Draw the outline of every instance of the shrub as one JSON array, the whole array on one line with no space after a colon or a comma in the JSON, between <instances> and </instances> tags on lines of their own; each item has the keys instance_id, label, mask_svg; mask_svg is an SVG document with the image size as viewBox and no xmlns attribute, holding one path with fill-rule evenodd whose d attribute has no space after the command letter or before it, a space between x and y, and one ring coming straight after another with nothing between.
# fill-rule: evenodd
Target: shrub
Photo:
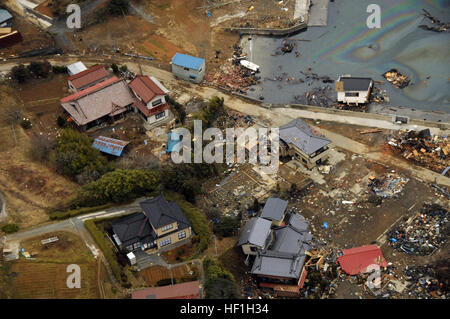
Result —
<instances>
[{"instance_id":1,"label":"shrub","mask_svg":"<svg viewBox=\"0 0 450 319\"><path fill-rule=\"evenodd\" d=\"M68 73L67 72L67 67L65 66L52 66L52 72L56 74Z\"/></svg>"},{"instance_id":2,"label":"shrub","mask_svg":"<svg viewBox=\"0 0 450 319\"><path fill-rule=\"evenodd\" d=\"M119 66L118 68L117 64L113 63L112 65L111 63L111 68L113 72L113 73L117 74L119 71Z\"/></svg>"},{"instance_id":3,"label":"shrub","mask_svg":"<svg viewBox=\"0 0 450 319\"><path fill-rule=\"evenodd\" d=\"M66 125L66 120L60 116L58 116L57 119L57 125L62 128L63 127L67 126Z\"/></svg>"},{"instance_id":4,"label":"shrub","mask_svg":"<svg viewBox=\"0 0 450 319\"><path fill-rule=\"evenodd\" d=\"M50 63L48 61L42 62L31 61L28 67L29 72L33 77L38 78L47 78L52 68Z\"/></svg>"},{"instance_id":5,"label":"shrub","mask_svg":"<svg viewBox=\"0 0 450 319\"><path fill-rule=\"evenodd\" d=\"M240 294L238 288L236 284L233 275L229 271L225 269L220 261L214 258L210 257L206 257L203 262L203 267L205 274L205 283L206 298L221 299L230 299L239 298Z\"/></svg>"},{"instance_id":6,"label":"shrub","mask_svg":"<svg viewBox=\"0 0 450 319\"><path fill-rule=\"evenodd\" d=\"M106 158L100 153L100 151L92 147L92 141L86 136L79 132L66 128L61 133L57 141L58 145L56 151L55 160L58 170L62 173L71 177L75 177L80 174L86 171L94 171L98 172L98 176L100 176L112 169Z\"/></svg>"},{"instance_id":7,"label":"shrub","mask_svg":"<svg viewBox=\"0 0 450 319\"><path fill-rule=\"evenodd\" d=\"M21 63L20 65L13 67L11 71L11 77L19 83L24 83L31 77L30 74L29 70L22 64Z\"/></svg>"},{"instance_id":8,"label":"shrub","mask_svg":"<svg viewBox=\"0 0 450 319\"><path fill-rule=\"evenodd\" d=\"M164 286L171 285L172 283L172 279L170 278L166 278L159 280L156 284L156 286ZM174 277L173 279L173 284L176 284L177 282L177 281Z\"/></svg>"},{"instance_id":9,"label":"shrub","mask_svg":"<svg viewBox=\"0 0 450 319\"><path fill-rule=\"evenodd\" d=\"M214 225L214 232L220 236L225 237L229 237L233 235L237 230L239 226L239 220L236 218L226 216L221 219L218 223Z\"/></svg>"},{"instance_id":10,"label":"shrub","mask_svg":"<svg viewBox=\"0 0 450 319\"><path fill-rule=\"evenodd\" d=\"M120 203L134 199L156 190L159 184L159 176L158 172L147 170L135 170L131 169L127 170L117 169L117 170L107 173L97 180L84 185L78 190L74 203L76 205L82 207L105 204L109 202Z\"/></svg>"},{"instance_id":11,"label":"shrub","mask_svg":"<svg viewBox=\"0 0 450 319\"><path fill-rule=\"evenodd\" d=\"M6 224L1 227L1 229L4 233L9 234L17 232L19 230L19 226L17 224L11 223L10 224Z\"/></svg>"}]
</instances>

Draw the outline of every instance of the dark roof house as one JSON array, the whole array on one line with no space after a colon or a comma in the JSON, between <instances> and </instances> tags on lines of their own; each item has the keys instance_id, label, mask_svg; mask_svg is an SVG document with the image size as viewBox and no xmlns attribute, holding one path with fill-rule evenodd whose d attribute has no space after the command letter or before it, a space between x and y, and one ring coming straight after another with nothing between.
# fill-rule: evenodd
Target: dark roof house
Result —
<instances>
[{"instance_id":1,"label":"dark roof house","mask_svg":"<svg viewBox=\"0 0 450 319\"><path fill-rule=\"evenodd\" d=\"M8 11L4 9L0 9L0 27L11 27L12 25L12 21L13 17Z\"/></svg>"},{"instance_id":2,"label":"dark roof house","mask_svg":"<svg viewBox=\"0 0 450 319\"><path fill-rule=\"evenodd\" d=\"M340 77L340 81L343 82L343 90L346 91L367 91L370 87L372 80L371 78L357 77Z\"/></svg>"},{"instance_id":3,"label":"dark roof house","mask_svg":"<svg viewBox=\"0 0 450 319\"><path fill-rule=\"evenodd\" d=\"M151 244L149 243L153 243L156 238L156 233L148 222L148 218L143 214L138 213L128 216L124 217L113 223L112 228L114 233L113 237L119 247L123 245L125 247L133 244L137 242Z\"/></svg>"},{"instance_id":4,"label":"dark roof house","mask_svg":"<svg viewBox=\"0 0 450 319\"><path fill-rule=\"evenodd\" d=\"M181 229L187 228L191 226L185 215L181 209L175 201L169 202L165 199L163 195L160 195L153 198L144 201L140 203L141 209L142 207L144 213L148 218L150 222L154 228L159 228L173 223L178 221L178 228Z\"/></svg>"},{"instance_id":5,"label":"dark roof house","mask_svg":"<svg viewBox=\"0 0 450 319\"><path fill-rule=\"evenodd\" d=\"M286 208L287 208L288 202L284 200L277 198L269 198L266 202L266 203L261 214L261 217L273 221L281 222L283 220Z\"/></svg>"},{"instance_id":6,"label":"dark roof house","mask_svg":"<svg viewBox=\"0 0 450 319\"><path fill-rule=\"evenodd\" d=\"M297 118L279 128L279 135L281 140L288 145L292 144L306 154L310 156L319 150L331 143L331 141L316 132L312 130L310 126L299 118Z\"/></svg>"},{"instance_id":7,"label":"dark roof house","mask_svg":"<svg viewBox=\"0 0 450 319\"><path fill-rule=\"evenodd\" d=\"M265 244L270 232L272 223L268 220L264 219L265 218L253 217L245 224L244 229L239 240L238 245L239 246L246 244L249 244L261 247L263 247Z\"/></svg>"}]
</instances>

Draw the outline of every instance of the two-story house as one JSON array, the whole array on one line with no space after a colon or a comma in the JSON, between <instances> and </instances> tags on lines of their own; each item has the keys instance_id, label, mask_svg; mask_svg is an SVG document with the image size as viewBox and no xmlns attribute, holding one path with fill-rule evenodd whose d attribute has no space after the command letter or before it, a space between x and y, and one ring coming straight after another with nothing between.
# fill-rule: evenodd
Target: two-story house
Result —
<instances>
[{"instance_id":1,"label":"two-story house","mask_svg":"<svg viewBox=\"0 0 450 319\"><path fill-rule=\"evenodd\" d=\"M125 252L130 252L138 250L145 251L149 253L168 248L172 245L189 238L193 235L192 228L184 213L175 201L168 202L162 194L158 196L139 203L143 211L122 218L112 224L113 238L118 247Z\"/></svg>"},{"instance_id":2,"label":"two-story house","mask_svg":"<svg viewBox=\"0 0 450 319\"><path fill-rule=\"evenodd\" d=\"M297 118L279 128L280 148L280 156L290 156L304 165L309 169L311 169L318 164L323 163L329 156L329 152L331 145L331 141L326 138L315 131L306 123L299 118Z\"/></svg>"},{"instance_id":3,"label":"two-story house","mask_svg":"<svg viewBox=\"0 0 450 319\"><path fill-rule=\"evenodd\" d=\"M167 102L167 95L170 91L162 85L156 78L152 77L137 75L128 85L136 97L135 109L150 125L159 122L165 122L164 120L170 119L173 115Z\"/></svg>"}]
</instances>

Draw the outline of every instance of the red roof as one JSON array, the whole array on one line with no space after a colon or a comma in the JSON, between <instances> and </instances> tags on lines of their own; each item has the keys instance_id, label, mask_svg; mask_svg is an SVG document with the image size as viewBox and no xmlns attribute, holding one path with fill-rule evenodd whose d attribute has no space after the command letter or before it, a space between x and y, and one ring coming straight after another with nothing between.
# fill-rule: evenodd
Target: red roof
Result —
<instances>
[{"instance_id":1,"label":"red roof","mask_svg":"<svg viewBox=\"0 0 450 319\"><path fill-rule=\"evenodd\" d=\"M342 251L343 255L338 258L338 262L344 271L345 272L350 275L354 275L367 272L367 267L371 265L376 264L382 267L386 267L388 266L380 248L376 245L370 245L368 246L363 246L350 249L343 249Z\"/></svg>"},{"instance_id":2,"label":"red roof","mask_svg":"<svg viewBox=\"0 0 450 319\"><path fill-rule=\"evenodd\" d=\"M146 103L152 100L155 96L160 95L166 95L159 86L147 76L138 75L129 83L129 87Z\"/></svg>"},{"instance_id":3,"label":"red roof","mask_svg":"<svg viewBox=\"0 0 450 319\"><path fill-rule=\"evenodd\" d=\"M71 76L68 79L76 89L83 87L107 77L110 75L106 69L101 65L96 65L86 70Z\"/></svg>"},{"instance_id":4,"label":"red roof","mask_svg":"<svg viewBox=\"0 0 450 319\"><path fill-rule=\"evenodd\" d=\"M92 93L101 89L117 82L122 80L115 76L111 78L97 84L91 87L85 89L73 94L63 98L59 101L62 103L66 103L75 100Z\"/></svg>"},{"instance_id":5,"label":"red roof","mask_svg":"<svg viewBox=\"0 0 450 319\"><path fill-rule=\"evenodd\" d=\"M156 107L149 109L148 108L144 103L137 98L135 98L135 102L134 104L147 118L158 113L163 111L164 110L169 109L169 107L168 103L165 103Z\"/></svg>"},{"instance_id":6,"label":"red roof","mask_svg":"<svg viewBox=\"0 0 450 319\"><path fill-rule=\"evenodd\" d=\"M179 284L165 286L145 289L132 292L132 299L200 299L199 286L199 281L192 281Z\"/></svg>"}]
</instances>

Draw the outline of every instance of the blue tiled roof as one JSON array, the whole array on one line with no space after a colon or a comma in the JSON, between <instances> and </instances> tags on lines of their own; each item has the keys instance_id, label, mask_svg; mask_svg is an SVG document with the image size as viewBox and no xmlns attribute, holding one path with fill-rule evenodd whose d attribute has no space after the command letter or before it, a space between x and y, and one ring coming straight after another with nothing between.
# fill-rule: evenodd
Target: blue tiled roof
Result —
<instances>
[{"instance_id":1,"label":"blue tiled roof","mask_svg":"<svg viewBox=\"0 0 450 319\"><path fill-rule=\"evenodd\" d=\"M12 16L7 10L1 9L0 10L0 23L2 23L12 18Z\"/></svg>"},{"instance_id":2,"label":"blue tiled roof","mask_svg":"<svg viewBox=\"0 0 450 319\"><path fill-rule=\"evenodd\" d=\"M98 149L102 152L113 155L117 156L121 156L122 152L125 147L129 142L127 142L115 139L102 136L99 136L99 137L95 139L92 146L97 149Z\"/></svg>"},{"instance_id":3,"label":"blue tiled roof","mask_svg":"<svg viewBox=\"0 0 450 319\"><path fill-rule=\"evenodd\" d=\"M192 56L179 53L176 53L173 57L171 62L176 65L189 68L191 69L198 70L205 60L201 58L195 57Z\"/></svg>"}]
</instances>

